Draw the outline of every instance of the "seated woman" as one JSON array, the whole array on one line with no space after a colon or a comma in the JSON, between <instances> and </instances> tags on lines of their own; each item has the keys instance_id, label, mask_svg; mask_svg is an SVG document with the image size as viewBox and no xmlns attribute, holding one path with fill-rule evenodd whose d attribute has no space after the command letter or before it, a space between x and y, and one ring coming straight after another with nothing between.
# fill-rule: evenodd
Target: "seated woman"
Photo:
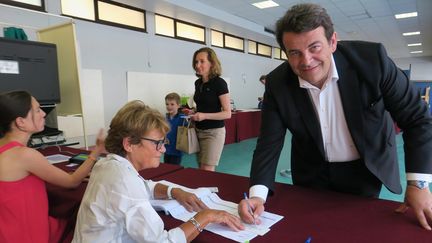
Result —
<instances>
[{"instance_id":1,"label":"seated woman","mask_svg":"<svg viewBox=\"0 0 432 243\"><path fill-rule=\"evenodd\" d=\"M26 146L32 134L44 130L45 115L35 98L25 91L14 91L0 94L0 216L0 242L59 242L65 227L65 221L52 218L48 215L48 202L45 182L64 187L77 187L89 173L100 153L104 148L103 137L99 137L96 148L85 161L72 175L50 164L44 156L36 150Z\"/></svg>"},{"instance_id":2,"label":"seated woman","mask_svg":"<svg viewBox=\"0 0 432 243\"><path fill-rule=\"evenodd\" d=\"M169 129L163 115L139 101L131 101L119 110L111 122L106 141L106 150L111 153L106 158L99 161L93 170L79 210L73 242L177 242L189 242L196 237L203 228L209 223L223 223L235 230L245 229L239 218L224 211L206 209L205 205L193 194L184 191L179 188L169 189L165 185L146 180L139 175L138 171L159 166L161 157L165 150L165 137ZM176 228L166 231L162 220L150 204L149 199L168 199L170 196L178 201L189 210L200 211L189 221L182 224Z\"/></svg>"}]
</instances>

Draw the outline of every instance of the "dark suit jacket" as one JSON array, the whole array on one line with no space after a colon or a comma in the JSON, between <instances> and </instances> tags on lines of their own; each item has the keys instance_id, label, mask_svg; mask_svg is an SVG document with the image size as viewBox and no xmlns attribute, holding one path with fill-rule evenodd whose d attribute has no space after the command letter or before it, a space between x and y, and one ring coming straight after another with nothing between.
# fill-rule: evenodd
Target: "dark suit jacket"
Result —
<instances>
[{"instance_id":1,"label":"dark suit jacket","mask_svg":"<svg viewBox=\"0 0 432 243\"><path fill-rule=\"evenodd\" d=\"M410 84L409 80L395 65L387 55L382 44L355 41L345 42L340 41L333 56L339 76L338 84L345 116L349 130L360 155L368 169L391 191L397 193L402 193L397 159L394 127L392 118L396 121L399 127L403 129L406 171L414 173L427 173L432 174L432 122L428 108L421 100L418 90ZM251 171L251 185L261 184L267 186L272 194L277 165L284 141L287 128L292 134L291 167L294 185L307 185L309 180L319 174L319 165L325 162L325 156L320 125L313 106L306 89L300 88L298 78L291 69L288 62L284 62L270 73L267 78L262 117L261 133L254 153Z\"/></svg>"}]
</instances>

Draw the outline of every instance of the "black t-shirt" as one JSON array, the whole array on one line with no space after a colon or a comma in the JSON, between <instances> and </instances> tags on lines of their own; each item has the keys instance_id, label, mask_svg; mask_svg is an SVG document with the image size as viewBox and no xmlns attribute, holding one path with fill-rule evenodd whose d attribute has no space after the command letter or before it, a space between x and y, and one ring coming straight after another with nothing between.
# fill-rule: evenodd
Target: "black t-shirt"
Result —
<instances>
[{"instance_id":1,"label":"black t-shirt","mask_svg":"<svg viewBox=\"0 0 432 243\"><path fill-rule=\"evenodd\" d=\"M214 77L204 84L201 78L195 81L195 89L194 100L197 105L197 112L210 113L216 113L222 111L222 107L219 96L229 93L226 81L219 77ZM206 129L219 128L224 127L224 120L204 120L196 123L196 127L200 129Z\"/></svg>"}]
</instances>

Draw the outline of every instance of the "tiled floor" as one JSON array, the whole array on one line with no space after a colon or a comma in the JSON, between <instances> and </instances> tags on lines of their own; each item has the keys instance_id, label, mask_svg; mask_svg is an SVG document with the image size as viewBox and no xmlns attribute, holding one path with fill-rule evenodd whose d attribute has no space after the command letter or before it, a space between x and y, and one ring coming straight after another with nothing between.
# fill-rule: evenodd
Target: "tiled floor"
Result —
<instances>
[{"instance_id":1,"label":"tiled floor","mask_svg":"<svg viewBox=\"0 0 432 243\"><path fill-rule=\"evenodd\" d=\"M217 171L232 174L249 177L249 175L252 156L256 143L256 138L243 141L239 143L231 144L225 146ZM287 178L280 176L279 172L283 169L289 169L291 139L291 135L289 134L286 136L284 148L281 154L277 170L276 181L283 183L292 183L291 178ZM397 143L398 155L402 186L405 191L406 181L404 167L404 159L402 135L398 134L396 139ZM385 188L384 187L380 194L380 198L397 201L403 201L403 194L399 195L392 193ZM183 167L197 167L195 155L184 155L182 162Z\"/></svg>"}]
</instances>

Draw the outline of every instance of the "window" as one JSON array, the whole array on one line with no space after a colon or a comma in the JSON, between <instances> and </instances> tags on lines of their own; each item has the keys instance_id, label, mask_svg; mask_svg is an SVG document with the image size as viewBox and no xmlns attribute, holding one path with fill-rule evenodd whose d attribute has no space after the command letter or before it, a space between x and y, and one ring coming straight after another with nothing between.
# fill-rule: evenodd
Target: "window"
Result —
<instances>
[{"instance_id":1,"label":"window","mask_svg":"<svg viewBox=\"0 0 432 243\"><path fill-rule=\"evenodd\" d=\"M174 20L170 18L158 15L155 15L155 32L158 34L167 36L171 37L175 37L174 30Z\"/></svg>"},{"instance_id":2,"label":"window","mask_svg":"<svg viewBox=\"0 0 432 243\"><path fill-rule=\"evenodd\" d=\"M276 59L281 59L281 49L277 47L274 47L274 56L272 56Z\"/></svg>"},{"instance_id":3,"label":"window","mask_svg":"<svg viewBox=\"0 0 432 243\"><path fill-rule=\"evenodd\" d=\"M270 54L272 54L272 50L271 46L259 43L258 44L258 49L257 53L260 55L267 56L265 57L269 57L273 56Z\"/></svg>"},{"instance_id":4,"label":"window","mask_svg":"<svg viewBox=\"0 0 432 243\"><path fill-rule=\"evenodd\" d=\"M44 0L0 0L0 3L10 5L24 8L41 11L45 11L45 4Z\"/></svg>"},{"instance_id":5,"label":"window","mask_svg":"<svg viewBox=\"0 0 432 243\"><path fill-rule=\"evenodd\" d=\"M281 59L286 60L287 60L287 57L285 52L283 51L281 51Z\"/></svg>"},{"instance_id":6,"label":"window","mask_svg":"<svg viewBox=\"0 0 432 243\"><path fill-rule=\"evenodd\" d=\"M177 38L178 37L194 40L203 43L205 43L205 28L192 25L187 23L176 21Z\"/></svg>"},{"instance_id":7,"label":"window","mask_svg":"<svg viewBox=\"0 0 432 243\"><path fill-rule=\"evenodd\" d=\"M145 12L143 9L137 8L109 0L61 0L61 6L62 14L73 17L113 26L146 32Z\"/></svg>"},{"instance_id":8,"label":"window","mask_svg":"<svg viewBox=\"0 0 432 243\"><path fill-rule=\"evenodd\" d=\"M155 32L156 34L170 37L178 39L190 41L205 44L205 28L201 26L179 20L168 17L155 14Z\"/></svg>"},{"instance_id":9,"label":"window","mask_svg":"<svg viewBox=\"0 0 432 243\"><path fill-rule=\"evenodd\" d=\"M214 46L220 47L224 47L224 37L222 32L214 31L216 30L211 30L211 45Z\"/></svg>"},{"instance_id":10,"label":"window","mask_svg":"<svg viewBox=\"0 0 432 243\"><path fill-rule=\"evenodd\" d=\"M257 43L254 41L249 40L248 43L248 53L253 54L257 54Z\"/></svg>"},{"instance_id":11,"label":"window","mask_svg":"<svg viewBox=\"0 0 432 243\"><path fill-rule=\"evenodd\" d=\"M125 5L109 1L98 1L98 18L100 22L116 26L120 25L120 26L138 30L145 31L145 12L144 10Z\"/></svg>"},{"instance_id":12,"label":"window","mask_svg":"<svg viewBox=\"0 0 432 243\"><path fill-rule=\"evenodd\" d=\"M233 35L214 30L211 30L211 45L228 49L244 52L244 39Z\"/></svg>"},{"instance_id":13,"label":"window","mask_svg":"<svg viewBox=\"0 0 432 243\"><path fill-rule=\"evenodd\" d=\"M278 47L274 47L274 56L272 56L276 59L283 60L287 60L287 58L285 52L283 51L279 48Z\"/></svg>"},{"instance_id":14,"label":"window","mask_svg":"<svg viewBox=\"0 0 432 243\"><path fill-rule=\"evenodd\" d=\"M272 56L272 47L268 45L256 42L257 41L248 40L249 46L249 48L248 53L262 56L271 58Z\"/></svg>"},{"instance_id":15,"label":"window","mask_svg":"<svg viewBox=\"0 0 432 243\"><path fill-rule=\"evenodd\" d=\"M62 0L61 2L61 6L62 14L79 18L84 19L95 21L95 13L94 0Z\"/></svg>"}]
</instances>

